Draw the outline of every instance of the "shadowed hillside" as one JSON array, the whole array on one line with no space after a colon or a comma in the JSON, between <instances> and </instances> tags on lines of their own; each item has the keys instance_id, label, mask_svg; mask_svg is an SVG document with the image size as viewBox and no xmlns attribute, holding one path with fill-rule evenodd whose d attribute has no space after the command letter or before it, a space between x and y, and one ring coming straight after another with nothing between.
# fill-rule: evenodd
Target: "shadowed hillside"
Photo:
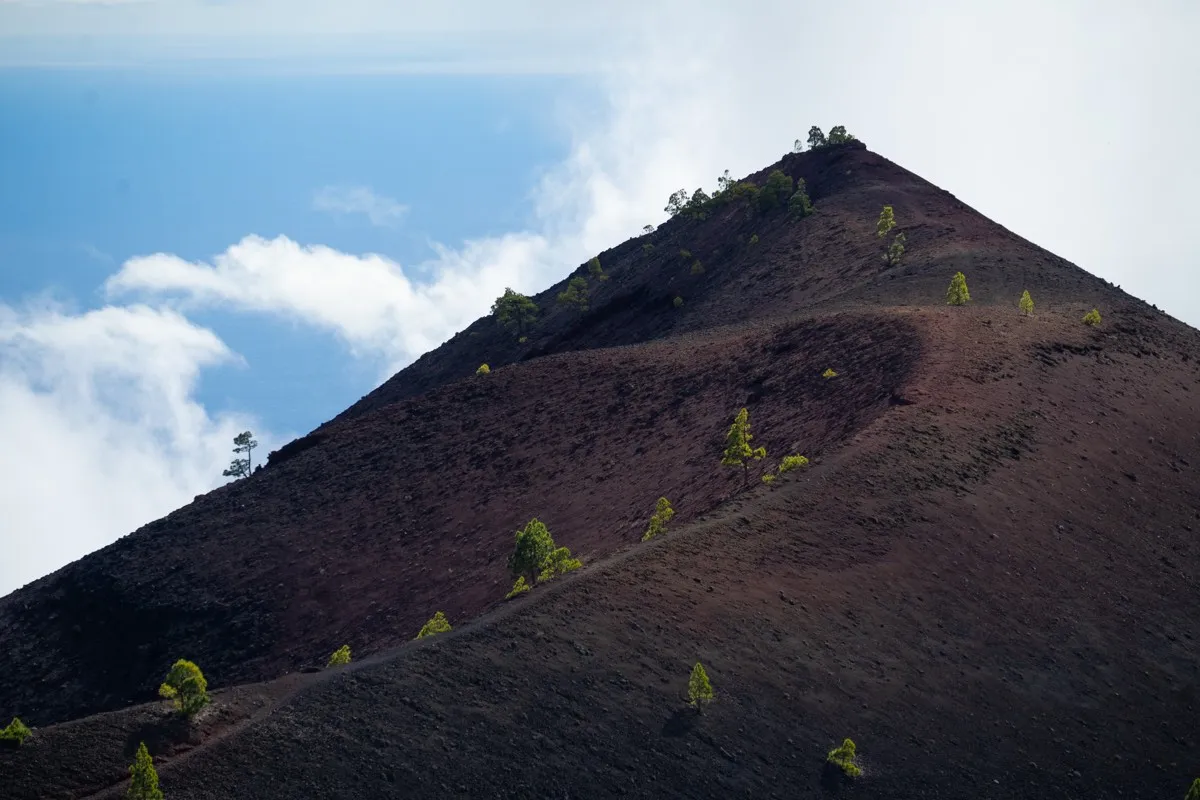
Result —
<instances>
[{"instance_id":1,"label":"shadowed hillside","mask_svg":"<svg viewBox=\"0 0 1200 800\"><path fill-rule=\"evenodd\" d=\"M728 203L701 221L683 216L599 256L607 275L584 314L553 304L566 281L535 297L543 318L524 344L490 317L478 321L318 430L277 452L260 474L225 487L0 601L0 709L39 726L148 701L174 657L195 659L217 687L270 679L319 663L344 642L363 660L347 668L221 693L196 732L158 737L164 790L174 798L417 797L787 797L820 795L824 753L848 735L857 740L866 772L849 797L1182 797L1196 770L1200 621L1200 339L1196 332L994 224L932 185L855 144L787 156L777 167L805 180L818 212L805 220ZM40 730L18 751L0 751L15 797L113 795L153 707L142 706ZM586 564L583 570L503 605L514 530L536 515ZM739 493L741 476L717 463L725 430L743 405L772 468L785 453L808 454L811 467ZM874 220L891 203L909 248L898 266L884 265ZM702 716L683 707L688 672L698 659L708 668L718 698ZM679 512L665 538L638 543L657 496L668 495ZM436 609L446 611L456 631L406 645ZM973 303L948 308L945 288L955 270L966 272ZM1015 308L1024 288L1038 303L1031 318ZM1079 320L1094 305L1104 316L1095 329Z\"/></svg>"}]
</instances>

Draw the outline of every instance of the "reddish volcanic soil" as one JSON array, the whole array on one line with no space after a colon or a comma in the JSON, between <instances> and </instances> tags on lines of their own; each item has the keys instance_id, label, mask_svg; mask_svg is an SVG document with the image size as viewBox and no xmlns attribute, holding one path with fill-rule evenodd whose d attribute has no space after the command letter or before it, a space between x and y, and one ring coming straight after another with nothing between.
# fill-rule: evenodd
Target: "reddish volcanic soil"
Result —
<instances>
[{"instance_id":1,"label":"reddish volcanic soil","mask_svg":"<svg viewBox=\"0 0 1200 800\"><path fill-rule=\"evenodd\" d=\"M819 213L801 222L727 207L705 221L678 219L600 256L610 276L583 317L552 306L557 285L536 298L546 313L525 345L484 318L316 431L275 454L269 466L0 601L0 709L40 727L22 749L0 750L5 798L116 796L138 740L148 741L168 799L402 797L855 797L944 798L1182 797L1200 770L1197 687L1200 683L1200 335L992 223L943 192L858 145L785 157L782 168L806 178ZM505 604L513 531L536 515L586 566ZM793 451L815 459L810 467L740 493L740 475L718 463L723 433L743 405L771 466ZM278 679L222 691L191 730L171 726L152 693L176 657L196 659L216 687ZM824 753L848 735L858 743L865 776L840 788L822 784ZM909 245L901 267L880 264L873 220L891 202ZM697 659L709 670L717 700L700 715L684 710L686 678ZM638 543L657 496L667 495L679 511L664 538ZM288 677L346 642L356 655L351 667ZM963 309L943 304L950 274L965 271L974 302ZM456 631L406 643L435 610L445 610ZM1031 319L1015 310L1023 287L1038 305ZM699 277L678 254L685 247L706 265ZM1105 316L1096 329L1079 322L1093 305Z\"/></svg>"}]
</instances>

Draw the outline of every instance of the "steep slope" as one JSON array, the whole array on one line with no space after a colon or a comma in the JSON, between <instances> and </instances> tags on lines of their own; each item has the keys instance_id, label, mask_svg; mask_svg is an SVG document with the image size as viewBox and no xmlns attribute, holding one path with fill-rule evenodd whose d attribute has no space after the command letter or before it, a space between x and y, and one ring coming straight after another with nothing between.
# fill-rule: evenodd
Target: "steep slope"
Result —
<instances>
[{"instance_id":1,"label":"steep slope","mask_svg":"<svg viewBox=\"0 0 1200 800\"><path fill-rule=\"evenodd\" d=\"M377 661L319 678L271 713L164 765L171 797L530 796L789 796L817 789L822 754L845 734L858 738L868 763L868 796L1164 796L1192 769L1200 623L1197 466L1200 462L1197 333L983 218L943 191L857 145L786 157L778 166L806 179L819 213L801 221L727 205L705 220L678 219L600 256L610 276L583 316L550 304L560 285L537 297L544 319L524 345L484 318L325 425L276 454L264 472L223 489L0 601L0 707L40 725L146 700L175 656L197 659L217 686L273 677L319 661L342 642ZM592 567L500 609L513 530L535 515ZM740 481L715 461L732 414L744 404L772 459L793 451L820 457L809 471L731 499ZM697 658L708 664L720 699L701 720L677 712L688 669ZM883 203L893 204L909 248L900 267L882 265L873 223ZM660 493L679 507L673 535L649 546L636 543ZM386 655L440 608L461 630ZM63 769L35 739L16 755L25 776ZM957 268L968 273L973 306L946 308L944 286ZM1038 315L1022 319L1014 308L1022 287L1034 293ZM106 775L116 768L111 753L79 774ZM1095 304L1106 316L1097 330L1078 321ZM13 797L41 796L22 778ZM476 378L480 361L504 368Z\"/></svg>"}]
</instances>

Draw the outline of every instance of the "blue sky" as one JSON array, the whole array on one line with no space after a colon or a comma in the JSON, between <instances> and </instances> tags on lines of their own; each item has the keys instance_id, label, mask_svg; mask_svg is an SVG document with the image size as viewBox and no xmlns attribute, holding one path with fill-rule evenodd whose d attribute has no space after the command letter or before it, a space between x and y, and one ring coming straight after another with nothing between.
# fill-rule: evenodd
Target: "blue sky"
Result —
<instances>
[{"instance_id":1,"label":"blue sky","mask_svg":"<svg viewBox=\"0 0 1200 800\"><path fill-rule=\"evenodd\" d=\"M162 251L193 261L209 258L250 232L327 245L346 252L385 254L404 264L433 257L430 241L451 242L523 228L529 221L528 197L542 168L565 157L568 144L549 112L555 97L568 90L569 79L543 76L256 76L154 75L142 70L0 70L0 191L0 298L9 303L45 290L83 310L104 304L103 282L128 258ZM290 321L211 308L190 317L215 331L249 363L214 368L199 385L195 397L210 410L244 409L282 431L306 432L377 385L379 365L347 358L334 338ZM348 212L327 199L350 194L345 187L364 187L395 204L395 214Z\"/></svg>"},{"instance_id":2,"label":"blue sky","mask_svg":"<svg viewBox=\"0 0 1200 800\"><path fill-rule=\"evenodd\" d=\"M713 0L614 0L602 5L543 0L455 0L439 4L356 0L0 0L0 553L0 595L78 558L220 485L234 434L251 427L265 452L329 418L408 363L480 317L506 286L531 293L557 281L589 257L661 221L667 196L680 187L712 189L723 170L742 176L776 160L813 125L844 124L868 146L947 190L1006 227L1195 325L1200 324L1200 241L1193 235L1195 186L1200 185L1200 117L1200 53L1194 45L1200 10L1195 1L927 0L919 4L769 0L739 5Z\"/></svg>"}]
</instances>

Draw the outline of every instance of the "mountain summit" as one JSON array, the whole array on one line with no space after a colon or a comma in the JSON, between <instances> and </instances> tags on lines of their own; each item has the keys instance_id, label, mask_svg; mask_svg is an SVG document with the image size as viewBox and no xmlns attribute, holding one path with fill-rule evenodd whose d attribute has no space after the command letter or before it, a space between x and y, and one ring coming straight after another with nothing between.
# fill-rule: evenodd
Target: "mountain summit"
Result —
<instances>
[{"instance_id":1,"label":"mountain summit","mask_svg":"<svg viewBox=\"0 0 1200 800\"><path fill-rule=\"evenodd\" d=\"M316 430L272 453L267 466L0 600L0 713L17 714L35 730L22 748L0 749L0 782L9 798L118 796L139 742L146 741L170 800L395 797L812 797L840 782L859 797L1182 797L1195 775L1200 654L1200 334L987 219L949 194L853 141L793 154L739 182L725 181L717 198L683 193L670 222L604 252L530 300L537 314L482 318ZM514 534L537 519L583 567L509 599ZM214 697L190 725L168 717L155 692L177 658L197 663ZM759 457L722 465L727 433L743 407ZM699 663L713 699L688 706L689 681ZM642 542L661 496L675 512L662 532ZM453 630L412 641L439 611ZM323 668L342 644L354 655L349 666ZM851 752L860 776L830 767ZM795 197L801 179L813 210ZM959 272L967 292L947 292Z\"/></svg>"}]
</instances>

